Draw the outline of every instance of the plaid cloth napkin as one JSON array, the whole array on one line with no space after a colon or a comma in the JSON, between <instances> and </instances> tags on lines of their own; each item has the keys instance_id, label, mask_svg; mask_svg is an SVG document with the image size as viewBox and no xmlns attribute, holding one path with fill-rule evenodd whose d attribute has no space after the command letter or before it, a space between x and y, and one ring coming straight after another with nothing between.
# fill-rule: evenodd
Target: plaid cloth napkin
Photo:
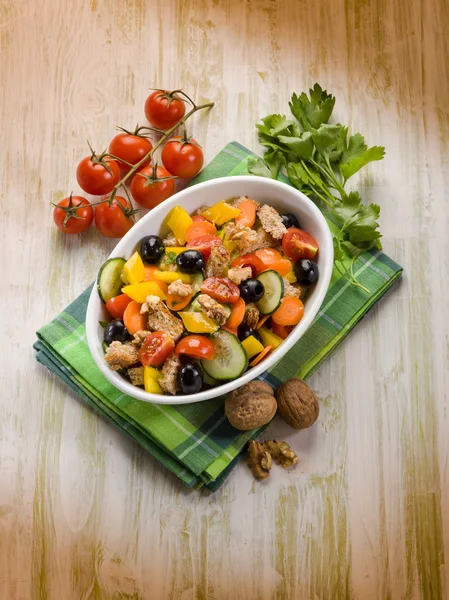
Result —
<instances>
[{"instance_id":1,"label":"plaid cloth napkin","mask_svg":"<svg viewBox=\"0 0 449 600\"><path fill-rule=\"evenodd\" d=\"M90 355L85 336L85 315L91 286L52 321L37 332L38 340L34 345L37 360L58 376L91 406L127 433L186 484L191 487L207 486L214 491L220 486L237 462L238 456L249 439L256 437L264 428L243 433L231 427L224 415L222 397L200 403L177 406L153 405L128 397L112 386L101 374ZM311 374L390 287L402 272L402 268L384 254L375 250L364 253L356 262L354 271L360 282L370 290L369 295L350 285L334 270L330 287L321 309L308 331L281 361L261 377L275 386L293 376L305 378ZM196 183L214 178L247 173L247 158L253 154L236 142L232 142L223 149L192 183Z\"/></svg>"}]
</instances>

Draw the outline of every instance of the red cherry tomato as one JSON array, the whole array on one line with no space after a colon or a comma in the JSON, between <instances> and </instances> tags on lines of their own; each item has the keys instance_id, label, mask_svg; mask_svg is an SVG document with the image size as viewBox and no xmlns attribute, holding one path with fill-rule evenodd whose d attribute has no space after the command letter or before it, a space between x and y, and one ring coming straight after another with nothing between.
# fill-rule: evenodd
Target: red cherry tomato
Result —
<instances>
[{"instance_id":1,"label":"red cherry tomato","mask_svg":"<svg viewBox=\"0 0 449 600\"><path fill-rule=\"evenodd\" d=\"M213 359L215 355L215 348L211 340L201 335L188 335L180 340L176 346L175 351L176 354L184 354L196 358Z\"/></svg>"},{"instance_id":2,"label":"red cherry tomato","mask_svg":"<svg viewBox=\"0 0 449 600\"><path fill-rule=\"evenodd\" d=\"M297 228L289 228L282 239L282 248L286 255L293 260L298 260L305 258L314 259L319 251L319 246L316 240L306 232Z\"/></svg>"},{"instance_id":3,"label":"red cherry tomato","mask_svg":"<svg viewBox=\"0 0 449 600\"><path fill-rule=\"evenodd\" d=\"M109 313L113 318L118 319L122 319L126 308L132 300L130 297L125 294L121 294L112 298L106 302L106 308Z\"/></svg>"},{"instance_id":4,"label":"red cherry tomato","mask_svg":"<svg viewBox=\"0 0 449 600\"><path fill-rule=\"evenodd\" d=\"M193 222L198 222L207 221L207 219L201 215L194 215L191 217Z\"/></svg>"},{"instance_id":5,"label":"red cherry tomato","mask_svg":"<svg viewBox=\"0 0 449 600\"><path fill-rule=\"evenodd\" d=\"M162 90L156 90L148 97L145 103L145 115L148 121L155 127L165 131L175 126L185 114L185 102L177 95L172 96L170 92Z\"/></svg>"},{"instance_id":6,"label":"red cherry tomato","mask_svg":"<svg viewBox=\"0 0 449 600\"><path fill-rule=\"evenodd\" d=\"M252 270L252 274L254 278L258 274L263 271L265 267L264 264L260 258L254 254L247 254L238 257L232 261L231 266L234 268L250 266Z\"/></svg>"},{"instance_id":7,"label":"red cherry tomato","mask_svg":"<svg viewBox=\"0 0 449 600\"><path fill-rule=\"evenodd\" d=\"M175 348L175 344L172 338L165 332L156 331L147 336L139 352L139 359L143 366L158 366L162 364L173 350Z\"/></svg>"},{"instance_id":8,"label":"red cherry tomato","mask_svg":"<svg viewBox=\"0 0 449 600\"><path fill-rule=\"evenodd\" d=\"M213 235L206 235L193 240L188 244L188 248L193 248L202 252L205 258L206 263L208 259L209 259L212 247L216 245L222 245L222 241L220 237Z\"/></svg>"},{"instance_id":9,"label":"red cherry tomato","mask_svg":"<svg viewBox=\"0 0 449 600\"><path fill-rule=\"evenodd\" d=\"M120 177L120 170L115 160L106 158L99 162L93 162L93 156L89 156L84 158L79 164L77 168L76 175L78 183L85 192L94 195L102 195L110 193L119 181Z\"/></svg>"},{"instance_id":10,"label":"red cherry tomato","mask_svg":"<svg viewBox=\"0 0 449 600\"><path fill-rule=\"evenodd\" d=\"M63 232L69 234L75 234L83 232L89 228L93 220L94 212L88 200L80 196L71 196L59 201L53 212L54 221L57 227ZM64 210L65 207L69 210Z\"/></svg>"},{"instance_id":11,"label":"red cherry tomato","mask_svg":"<svg viewBox=\"0 0 449 600\"><path fill-rule=\"evenodd\" d=\"M195 239L209 235L216 236L216 228L213 223L207 221L198 221L194 222L187 228L185 236L187 244L188 243Z\"/></svg>"},{"instance_id":12,"label":"red cherry tomato","mask_svg":"<svg viewBox=\"0 0 449 600\"><path fill-rule=\"evenodd\" d=\"M122 238L135 223L129 216L132 206L125 198L119 196L115 196L110 206L108 199L97 205L95 213L95 225L101 234L113 238Z\"/></svg>"},{"instance_id":13,"label":"red cherry tomato","mask_svg":"<svg viewBox=\"0 0 449 600\"><path fill-rule=\"evenodd\" d=\"M126 133L120 133L111 140L109 147L109 153L131 164L135 165L141 161L152 149L152 145L151 141L144 137L139 136ZM120 169L125 173L129 171L131 167L123 162L118 161L117 163ZM150 163L150 158L141 165L142 168Z\"/></svg>"},{"instance_id":14,"label":"red cherry tomato","mask_svg":"<svg viewBox=\"0 0 449 600\"><path fill-rule=\"evenodd\" d=\"M204 159L202 150L195 140L185 142L181 136L175 136L165 143L162 150L161 157L163 163L170 173L179 177L186 178L191 178L198 174L203 165Z\"/></svg>"},{"instance_id":15,"label":"red cherry tomato","mask_svg":"<svg viewBox=\"0 0 449 600\"><path fill-rule=\"evenodd\" d=\"M162 181L152 181L151 178L153 175L153 166L147 166L137 172L134 176L131 183L131 193L135 201L142 206L149 209L153 208L174 194L174 179L166 179ZM169 177L172 175L163 167L158 166L156 173L157 178L164 178Z\"/></svg>"},{"instance_id":16,"label":"red cherry tomato","mask_svg":"<svg viewBox=\"0 0 449 600\"><path fill-rule=\"evenodd\" d=\"M240 289L233 281L228 278L216 277L209 277L201 284L201 291L219 302L232 304L237 302L240 296Z\"/></svg>"}]
</instances>

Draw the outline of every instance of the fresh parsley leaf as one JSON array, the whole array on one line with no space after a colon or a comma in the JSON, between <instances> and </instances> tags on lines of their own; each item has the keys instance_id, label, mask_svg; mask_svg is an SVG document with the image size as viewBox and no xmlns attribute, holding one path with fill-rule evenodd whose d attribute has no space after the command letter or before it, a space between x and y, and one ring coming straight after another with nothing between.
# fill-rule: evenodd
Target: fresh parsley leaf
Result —
<instances>
[{"instance_id":1,"label":"fresh parsley leaf","mask_svg":"<svg viewBox=\"0 0 449 600\"><path fill-rule=\"evenodd\" d=\"M323 124L317 129L312 129L312 138L319 153L330 162L337 162L341 157L346 148L347 128L339 124L331 125L327 124Z\"/></svg>"},{"instance_id":2,"label":"fresh parsley leaf","mask_svg":"<svg viewBox=\"0 0 449 600\"><path fill-rule=\"evenodd\" d=\"M166 253L164 257L164 263L167 265L175 264L176 262L177 256L176 252L171 251L171 252Z\"/></svg>"},{"instance_id":3,"label":"fresh parsley leaf","mask_svg":"<svg viewBox=\"0 0 449 600\"><path fill-rule=\"evenodd\" d=\"M340 200L336 200L332 209L333 214L341 225L341 235L346 234L348 239L352 244L356 244L370 242L374 242L382 236L378 230L379 225L377 221L380 214L380 207L374 203L367 206L362 203L360 196L358 192L352 192Z\"/></svg>"},{"instance_id":4,"label":"fresh parsley leaf","mask_svg":"<svg viewBox=\"0 0 449 600\"><path fill-rule=\"evenodd\" d=\"M262 158L258 158L250 157L247 161L247 169L249 173L253 175L262 177L271 178L271 171L266 165Z\"/></svg>"},{"instance_id":5,"label":"fresh parsley leaf","mask_svg":"<svg viewBox=\"0 0 449 600\"><path fill-rule=\"evenodd\" d=\"M313 158L314 147L313 140L310 132L305 131L299 137L295 137L279 136L279 140L295 153L298 157L303 158Z\"/></svg>"},{"instance_id":6,"label":"fresh parsley leaf","mask_svg":"<svg viewBox=\"0 0 449 600\"><path fill-rule=\"evenodd\" d=\"M313 128L318 128L322 123L327 123L332 113L335 103L335 98L324 90L316 83L313 88L309 90L310 98L303 92L299 97L294 93L289 104L291 112L297 119L305 130L309 130Z\"/></svg>"},{"instance_id":7,"label":"fresh parsley leaf","mask_svg":"<svg viewBox=\"0 0 449 600\"><path fill-rule=\"evenodd\" d=\"M350 159L345 163L340 165L341 172L345 181L346 181L363 167L369 163L374 161L383 160L385 153L385 148L380 146L374 146L367 149Z\"/></svg>"},{"instance_id":8,"label":"fresh parsley leaf","mask_svg":"<svg viewBox=\"0 0 449 600\"><path fill-rule=\"evenodd\" d=\"M283 153L278 150L272 149L267 151L266 151L264 155L264 159L265 165L269 168L271 176L273 179L277 178L281 166L287 164Z\"/></svg>"}]
</instances>

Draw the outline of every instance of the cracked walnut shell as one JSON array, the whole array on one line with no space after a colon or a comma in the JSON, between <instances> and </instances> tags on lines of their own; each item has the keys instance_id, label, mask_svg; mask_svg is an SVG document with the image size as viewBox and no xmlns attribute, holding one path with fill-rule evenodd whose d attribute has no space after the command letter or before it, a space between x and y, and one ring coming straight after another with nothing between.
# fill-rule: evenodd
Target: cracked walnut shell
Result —
<instances>
[{"instance_id":1,"label":"cracked walnut shell","mask_svg":"<svg viewBox=\"0 0 449 600\"><path fill-rule=\"evenodd\" d=\"M278 414L287 424L296 429L304 429L309 427L314 424L318 417L319 413L319 405L317 397L308 385L303 381L299 379L290 379L278 387L276 391L276 397L278 404Z\"/></svg>"},{"instance_id":2,"label":"cracked walnut shell","mask_svg":"<svg viewBox=\"0 0 449 600\"><path fill-rule=\"evenodd\" d=\"M272 389L270 385L261 381L253 381L227 394L225 401L225 414L232 426L240 430L248 430L259 427L271 421L275 414L277 409L277 403Z\"/></svg>"}]
</instances>

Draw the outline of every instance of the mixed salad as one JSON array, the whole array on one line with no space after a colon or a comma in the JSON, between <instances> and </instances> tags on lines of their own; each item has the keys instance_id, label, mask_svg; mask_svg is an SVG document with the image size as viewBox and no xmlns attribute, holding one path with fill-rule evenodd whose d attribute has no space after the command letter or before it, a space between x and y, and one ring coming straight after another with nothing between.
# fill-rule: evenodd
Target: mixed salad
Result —
<instances>
[{"instance_id":1,"label":"mixed salad","mask_svg":"<svg viewBox=\"0 0 449 600\"><path fill-rule=\"evenodd\" d=\"M173 207L166 220L170 233L163 239L157 235L148 235L141 240L138 250L127 260L120 258L109 259L101 268L98 278L98 291L112 320L103 324L105 360L110 368L120 372L136 386L143 386L146 392L160 394L193 394L239 377L248 369L258 364L283 342L304 316L304 303L319 275L317 260L319 248L315 239L303 230L294 214L279 214L273 207L244 196L221 201L210 207L203 207L190 216L182 206Z\"/></svg>"}]
</instances>

